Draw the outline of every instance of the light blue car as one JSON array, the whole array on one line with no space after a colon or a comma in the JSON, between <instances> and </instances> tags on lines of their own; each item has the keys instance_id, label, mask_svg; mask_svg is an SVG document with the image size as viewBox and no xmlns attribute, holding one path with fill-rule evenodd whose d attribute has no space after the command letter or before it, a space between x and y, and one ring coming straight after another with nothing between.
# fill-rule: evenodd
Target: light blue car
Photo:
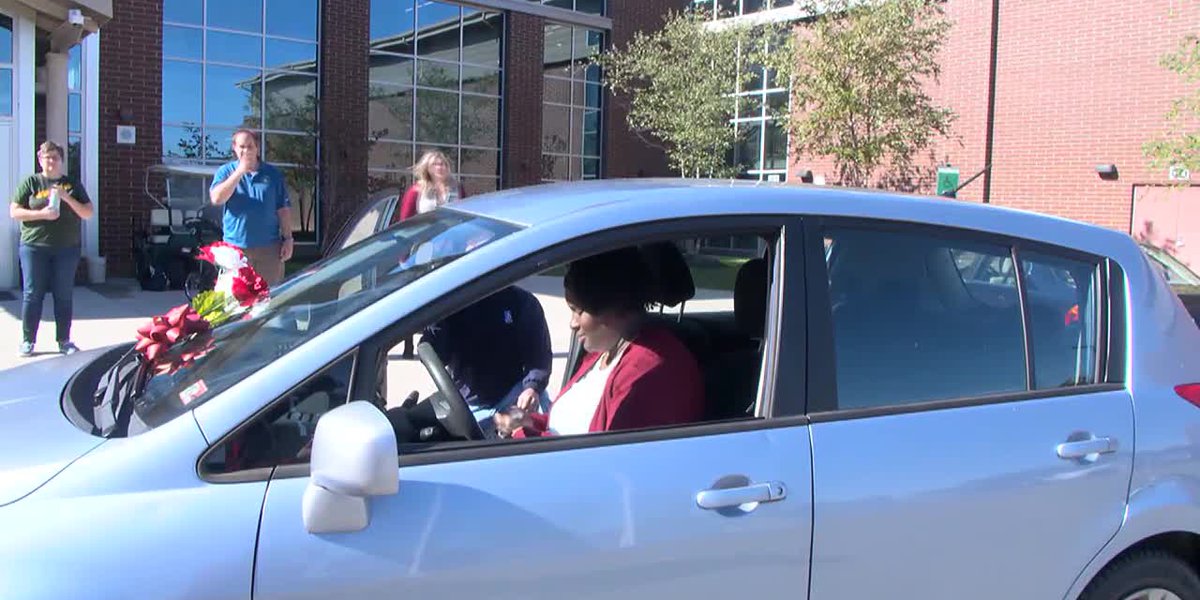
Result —
<instances>
[{"instance_id":1,"label":"light blue car","mask_svg":"<svg viewBox=\"0 0 1200 600\"><path fill-rule=\"evenodd\" d=\"M986 206L863 191L686 180L635 180L546 185L484 195L397 224L353 244L283 283L257 317L217 327L209 353L172 373L148 376L97 407L97 387L131 362L124 346L39 362L0 375L0 598L685 598L1194 600L1200 592L1200 331L1134 241L1120 233L1060 219ZM482 438L439 358L424 344L418 352L439 392L414 405L404 397L415 381L389 376L388 351L399 341L489 293L597 252L628 246L669 248L646 254L659 302L675 308L647 312L686 344L704 373L706 418L670 426L518 440ZM1021 265L1012 278L972 279L962 269L994 259ZM425 408L434 422L403 431L389 415ZM581 360L575 346L559 359L566 379ZM1032 295L1023 273L1053 270Z\"/></svg>"}]
</instances>

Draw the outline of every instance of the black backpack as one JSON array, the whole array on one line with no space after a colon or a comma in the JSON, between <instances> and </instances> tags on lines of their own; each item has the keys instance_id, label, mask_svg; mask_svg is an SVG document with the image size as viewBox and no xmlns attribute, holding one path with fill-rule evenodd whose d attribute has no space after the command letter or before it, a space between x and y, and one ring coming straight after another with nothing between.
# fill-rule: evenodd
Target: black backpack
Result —
<instances>
[{"instance_id":1,"label":"black backpack","mask_svg":"<svg viewBox=\"0 0 1200 600\"><path fill-rule=\"evenodd\" d=\"M95 433L104 437L122 437L142 431L146 428L133 413L133 408L149 375L149 363L143 359L139 353L131 349L116 362L103 376L93 398Z\"/></svg>"}]
</instances>

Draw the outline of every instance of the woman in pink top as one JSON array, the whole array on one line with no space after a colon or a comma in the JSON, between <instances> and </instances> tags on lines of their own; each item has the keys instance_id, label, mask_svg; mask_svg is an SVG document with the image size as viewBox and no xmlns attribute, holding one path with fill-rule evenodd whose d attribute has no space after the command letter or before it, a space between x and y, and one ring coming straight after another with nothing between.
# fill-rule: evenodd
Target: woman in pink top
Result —
<instances>
[{"instance_id":1,"label":"woman in pink top","mask_svg":"<svg viewBox=\"0 0 1200 600\"><path fill-rule=\"evenodd\" d=\"M633 247L586 258L571 264L564 279L565 296L572 313L571 326L587 354L581 366L555 400L548 414L528 412L531 407L519 404L513 411L495 416L497 431L501 436L521 437L576 434L674 425L701 421L704 416L704 393L702 376L693 354L666 327L647 322L645 310L651 299L652 280L639 251Z\"/></svg>"}]
</instances>

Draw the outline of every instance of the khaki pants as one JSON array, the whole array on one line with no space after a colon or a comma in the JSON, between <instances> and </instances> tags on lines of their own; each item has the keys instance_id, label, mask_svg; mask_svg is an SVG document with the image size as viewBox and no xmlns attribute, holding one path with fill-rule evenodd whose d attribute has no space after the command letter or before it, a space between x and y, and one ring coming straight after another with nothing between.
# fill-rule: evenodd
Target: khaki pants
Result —
<instances>
[{"instance_id":1,"label":"khaki pants","mask_svg":"<svg viewBox=\"0 0 1200 600\"><path fill-rule=\"evenodd\" d=\"M281 281L284 275L284 264L280 257L281 248L278 242L271 245L242 249L250 265L269 285L273 286Z\"/></svg>"}]
</instances>

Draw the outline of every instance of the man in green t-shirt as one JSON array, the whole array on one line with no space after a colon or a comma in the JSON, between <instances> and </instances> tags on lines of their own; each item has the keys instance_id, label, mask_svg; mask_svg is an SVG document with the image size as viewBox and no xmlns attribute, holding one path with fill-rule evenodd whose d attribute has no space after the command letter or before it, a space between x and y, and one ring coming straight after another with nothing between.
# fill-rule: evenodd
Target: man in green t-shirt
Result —
<instances>
[{"instance_id":1,"label":"man in green t-shirt","mask_svg":"<svg viewBox=\"0 0 1200 600\"><path fill-rule=\"evenodd\" d=\"M63 148L54 142L46 141L39 147L38 156L41 172L30 176L19 184L10 204L10 216L20 223L20 241L19 254L23 282L22 315L23 337L19 350L22 356L32 356L47 290L53 295L58 347L62 354L71 354L79 350L69 339L73 312L72 300L74 279L80 258L80 220L91 218L94 212L90 199L82 186L63 172Z\"/></svg>"}]
</instances>

